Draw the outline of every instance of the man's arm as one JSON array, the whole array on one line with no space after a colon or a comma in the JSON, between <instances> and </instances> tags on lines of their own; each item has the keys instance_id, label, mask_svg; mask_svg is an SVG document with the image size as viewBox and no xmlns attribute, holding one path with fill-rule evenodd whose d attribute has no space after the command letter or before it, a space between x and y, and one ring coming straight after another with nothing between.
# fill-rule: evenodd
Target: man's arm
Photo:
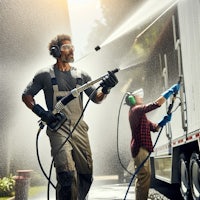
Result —
<instances>
[{"instance_id":1,"label":"man's arm","mask_svg":"<svg viewBox=\"0 0 200 200\"><path fill-rule=\"evenodd\" d=\"M161 106L169 97L175 93L177 93L178 92L180 88L180 84L178 84L180 83L176 84L171 87L163 93L162 94L156 101L159 106Z\"/></svg>"},{"instance_id":2,"label":"man's arm","mask_svg":"<svg viewBox=\"0 0 200 200\"><path fill-rule=\"evenodd\" d=\"M164 102L165 104L166 99L162 96L161 96L155 101L160 107Z\"/></svg>"},{"instance_id":3,"label":"man's arm","mask_svg":"<svg viewBox=\"0 0 200 200\"><path fill-rule=\"evenodd\" d=\"M32 95L22 95L22 100L28 108L32 110L35 104L35 101Z\"/></svg>"},{"instance_id":4,"label":"man's arm","mask_svg":"<svg viewBox=\"0 0 200 200\"><path fill-rule=\"evenodd\" d=\"M42 108L39 104L35 104L35 101L32 95L23 95L22 98L22 100L28 108L32 110L35 114L41 118L41 120L47 123L47 125L52 123L52 122L56 121L56 117L53 115L51 111L47 111Z\"/></svg>"}]
</instances>

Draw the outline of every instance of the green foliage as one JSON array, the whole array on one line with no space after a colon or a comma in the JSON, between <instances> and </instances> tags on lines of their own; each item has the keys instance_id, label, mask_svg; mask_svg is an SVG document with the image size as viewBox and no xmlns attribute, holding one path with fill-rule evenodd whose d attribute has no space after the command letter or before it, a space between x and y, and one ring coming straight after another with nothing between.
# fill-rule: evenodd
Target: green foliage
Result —
<instances>
[{"instance_id":1,"label":"green foliage","mask_svg":"<svg viewBox=\"0 0 200 200\"><path fill-rule=\"evenodd\" d=\"M9 197L0 197L0 200L9 200L11 198Z\"/></svg>"},{"instance_id":2,"label":"green foliage","mask_svg":"<svg viewBox=\"0 0 200 200\"><path fill-rule=\"evenodd\" d=\"M14 193L15 180L14 179L12 175L11 175L7 177L0 178L0 197L12 196Z\"/></svg>"}]
</instances>

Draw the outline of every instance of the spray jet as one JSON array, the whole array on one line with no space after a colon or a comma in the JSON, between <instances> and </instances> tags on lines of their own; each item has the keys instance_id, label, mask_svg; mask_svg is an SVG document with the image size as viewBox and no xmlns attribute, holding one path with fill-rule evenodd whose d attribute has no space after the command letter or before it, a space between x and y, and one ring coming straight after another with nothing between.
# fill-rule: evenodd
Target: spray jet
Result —
<instances>
[{"instance_id":1,"label":"spray jet","mask_svg":"<svg viewBox=\"0 0 200 200\"><path fill-rule=\"evenodd\" d=\"M92 50L80 58L75 61L76 63L80 61L94 53L94 49L95 51L99 51L101 48L99 45L97 46Z\"/></svg>"}]
</instances>

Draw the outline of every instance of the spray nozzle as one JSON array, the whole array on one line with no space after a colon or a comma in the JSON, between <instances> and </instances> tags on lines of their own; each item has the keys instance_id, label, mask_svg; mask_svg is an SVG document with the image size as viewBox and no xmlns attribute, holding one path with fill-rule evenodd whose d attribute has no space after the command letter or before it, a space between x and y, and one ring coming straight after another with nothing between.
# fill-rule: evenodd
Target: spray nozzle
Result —
<instances>
[{"instance_id":1,"label":"spray nozzle","mask_svg":"<svg viewBox=\"0 0 200 200\"><path fill-rule=\"evenodd\" d=\"M96 46L95 49L97 51L101 49L101 47L100 46Z\"/></svg>"},{"instance_id":2,"label":"spray nozzle","mask_svg":"<svg viewBox=\"0 0 200 200\"><path fill-rule=\"evenodd\" d=\"M115 73L119 71L121 69L119 68L115 68L115 69L111 71L111 72Z\"/></svg>"}]
</instances>

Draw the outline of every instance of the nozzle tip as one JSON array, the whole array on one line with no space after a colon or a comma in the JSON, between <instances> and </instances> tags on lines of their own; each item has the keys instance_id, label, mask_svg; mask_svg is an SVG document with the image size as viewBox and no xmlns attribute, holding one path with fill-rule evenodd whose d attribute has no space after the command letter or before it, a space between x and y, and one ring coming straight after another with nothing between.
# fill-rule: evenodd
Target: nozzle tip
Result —
<instances>
[{"instance_id":1,"label":"nozzle tip","mask_svg":"<svg viewBox=\"0 0 200 200\"><path fill-rule=\"evenodd\" d=\"M100 46L96 46L95 49L97 51L101 49Z\"/></svg>"},{"instance_id":2,"label":"nozzle tip","mask_svg":"<svg viewBox=\"0 0 200 200\"><path fill-rule=\"evenodd\" d=\"M117 68L116 68L111 72L115 73L119 71L121 69Z\"/></svg>"}]
</instances>

